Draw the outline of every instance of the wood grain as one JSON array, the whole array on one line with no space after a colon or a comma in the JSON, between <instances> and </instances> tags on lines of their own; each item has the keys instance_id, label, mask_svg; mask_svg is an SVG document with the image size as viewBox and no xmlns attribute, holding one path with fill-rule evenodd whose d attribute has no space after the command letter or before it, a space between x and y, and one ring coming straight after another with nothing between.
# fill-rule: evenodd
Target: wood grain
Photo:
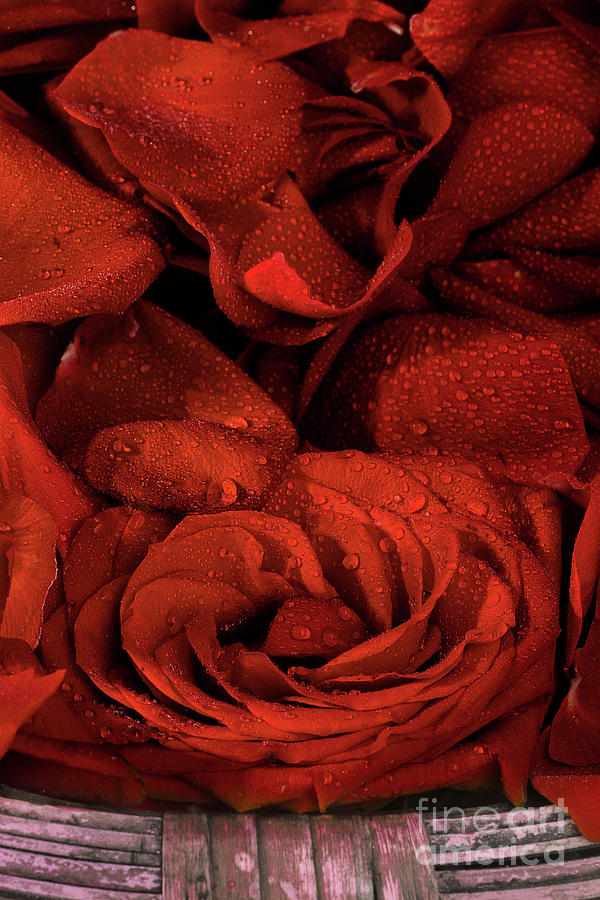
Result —
<instances>
[{"instance_id":1,"label":"wood grain","mask_svg":"<svg viewBox=\"0 0 600 900\"><path fill-rule=\"evenodd\" d=\"M251 815L218 814L210 817L209 822L214 882L214 896L226 900L261 900L260 867L257 830L255 817Z\"/></svg>"},{"instance_id":2,"label":"wood grain","mask_svg":"<svg viewBox=\"0 0 600 900\"><path fill-rule=\"evenodd\" d=\"M371 818L370 825L373 838L373 865L377 894L383 900L435 900L439 897L436 879L429 850L429 842L421 817L414 812L400 815L382 815Z\"/></svg>"},{"instance_id":3,"label":"wood grain","mask_svg":"<svg viewBox=\"0 0 600 900\"><path fill-rule=\"evenodd\" d=\"M212 895L212 883L209 836L206 815L195 811L165 813L163 820L162 892L164 900L206 900Z\"/></svg>"},{"instance_id":4,"label":"wood grain","mask_svg":"<svg viewBox=\"0 0 600 900\"><path fill-rule=\"evenodd\" d=\"M375 891L372 869L373 846L369 824L363 817L357 816L336 817L330 814L311 818L311 826L313 842L318 895L329 900L375 900Z\"/></svg>"},{"instance_id":5,"label":"wood grain","mask_svg":"<svg viewBox=\"0 0 600 900\"><path fill-rule=\"evenodd\" d=\"M464 900L563 900L596 900L600 895L600 845L591 844L582 837L573 822L554 806L528 812L523 820L506 802L476 809L452 809L442 820L431 808L423 819L413 812L366 815L206 814L191 808L159 815L83 808L0 787L0 900L163 900L432 900L447 897ZM482 864L476 855L487 853L492 857Z\"/></svg>"},{"instance_id":6,"label":"wood grain","mask_svg":"<svg viewBox=\"0 0 600 900\"><path fill-rule=\"evenodd\" d=\"M317 897L317 882L309 817L279 815L261 818L257 818L259 841L259 854L262 874L261 883L263 900L311 900Z\"/></svg>"}]
</instances>

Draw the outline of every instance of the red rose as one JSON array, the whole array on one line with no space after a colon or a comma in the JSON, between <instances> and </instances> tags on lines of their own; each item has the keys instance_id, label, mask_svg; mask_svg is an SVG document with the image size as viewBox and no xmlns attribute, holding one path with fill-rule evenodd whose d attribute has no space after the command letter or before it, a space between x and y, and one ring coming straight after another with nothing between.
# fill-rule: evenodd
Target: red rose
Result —
<instances>
[{"instance_id":1,"label":"red rose","mask_svg":"<svg viewBox=\"0 0 600 900\"><path fill-rule=\"evenodd\" d=\"M492 481L478 466L445 456L383 457L349 452L298 456L262 512L244 510L188 516L175 526L164 514L121 508L107 510L86 522L71 545L64 567L65 604L56 608L44 627L40 654L48 671L65 670L63 689L49 717L43 709L16 737L1 774L18 782L95 797L197 799L206 791L240 810L279 802L302 810L492 777L500 770L507 793L519 803L527 777L529 760L553 685L554 642L558 632L556 587L560 565L558 508L551 492ZM140 780L137 793L131 784L132 771Z\"/></svg>"}]
</instances>

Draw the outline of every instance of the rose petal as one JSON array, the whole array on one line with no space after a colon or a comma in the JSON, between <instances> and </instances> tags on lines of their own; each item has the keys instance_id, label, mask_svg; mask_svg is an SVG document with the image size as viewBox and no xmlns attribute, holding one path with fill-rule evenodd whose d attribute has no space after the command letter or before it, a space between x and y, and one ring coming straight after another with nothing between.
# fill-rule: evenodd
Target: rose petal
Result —
<instances>
[{"instance_id":1,"label":"rose petal","mask_svg":"<svg viewBox=\"0 0 600 900\"><path fill-rule=\"evenodd\" d=\"M576 116L595 133L600 125L600 67L597 56L563 27L554 27L492 36L485 39L470 56L468 63L453 79L447 97L455 113L469 118L500 105L518 100L538 104L548 104L559 107Z\"/></svg>"},{"instance_id":2,"label":"rose petal","mask_svg":"<svg viewBox=\"0 0 600 900\"><path fill-rule=\"evenodd\" d=\"M262 651L272 657L313 656L331 658L348 649L362 640L365 635L364 625L358 616L347 606L340 601L322 601L299 597L284 602L270 626L267 636L262 647Z\"/></svg>"},{"instance_id":3,"label":"rose petal","mask_svg":"<svg viewBox=\"0 0 600 900\"><path fill-rule=\"evenodd\" d=\"M522 483L560 470L574 472L586 453L587 442L571 381L562 357L546 339L501 331L485 320L463 321L441 315L392 319L369 327L344 349L313 404L304 425L304 433L318 445L377 447L398 452L434 445L442 451L474 458ZM358 384L355 375L359 359L362 376ZM554 421L567 423L558 431ZM327 417L323 417L323 404L327 404ZM540 416L538 404L542 404L544 415Z\"/></svg>"},{"instance_id":4,"label":"rose petal","mask_svg":"<svg viewBox=\"0 0 600 900\"><path fill-rule=\"evenodd\" d=\"M511 213L561 181L578 167L593 145L591 133L575 116L550 106L533 106L523 102L492 109L473 120L449 167L431 208L431 213L458 206L469 218L472 228L477 228Z\"/></svg>"},{"instance_id":5,"label":"rose petal","mask_svg":"<svg viewBox=\"0 0 600 900\"><path fill-rule=\"evenodd\" d=\"M58 671L51 674L40 674L40 666L30 647L23 641L0 638L0 758L4 755L10 747L18 730L47 700L55 692L62 680L64 672Z\"/></svg>"},{"instance_id":6,"label":"rose petal","mask_svg":"<svg viewBox=\"0 0 600 900\"><path fill-rule=\"evenodd\" d=\"M0 31L12 32L48 28L64 25L72 25L87 22L133 18L136 12L127 4L123 4L122 0L69 0L69 2L54 2L49 4L43 0L28 0L28 2L15 4L4 2L2 8L2 17L0 23Z\"/></svg>"},{"instance_id":7,"label":"rose petal","mask_svg":"<svg viewBox=\"0 0 600 900\"><path fill-rule=\"evenodd\" d=\"M63 580L67 602L71 617L76 616L87 599L114 579L131 574L142 561L151 545L164 539L176 523L171 517L159 512L141 510L125 507L118 507L105 510L85 522L75 535L69 546L63 565Z\"/></svg>"},{"instance_id":8,"label":"rose petal","mask_svg":"<svg viewBox=\"0 0 600 900\"><path fill-rule=\"evenodd\" d=\"M475 0L430 0L423 12L413 16L410 20L410 31L415 44L432 64L445 76L452 75L463 65L481 38L488 33L509 30L511 26L518 23L526 6L518 0L492 0L484 5Z\"/></svg>"},{"instance_id":9,"label":"rose petal","mask_svg":"<svg viewBox=\"0 0 600 900\"><path fill-rule=\"evenodd\" d=\"M561 808L572 817L578 828L589 841L596 842L600 839L600 771L597 766L579 767L564 765L554 761L548 756L547 749L548 730L540 737L533 765L533 771L531 779L534 788L553 803Z\"/></svg>"},{"instance_id":10,"label":"rose petal","mask_svg":"<svg viewBox=\"0 0 600 900\"><path fill-rule=\"evenodd\" d=\"M52 455L44 443L29 413L21 360L18 348L6 335L0 333L0 419L4 423L0 428L0 486L7 490L24 494L40 506L51 515L60 531L60 546L62 547L72 531L97 510L97 502L70 471Z\"/></svg>"},{"instance_id":11,"label":"rose petal","mask_svg":"<svg viewBox=\"0 0 600 900\"><path fill-rule=\"evenodd\" d=\"M19 639L35 649L41 632L44 602L57 573L55 546L57 537L55 525L49 515L34 502L17 494L0 491L0 637Z\"/></svg>"},{"instance_id":12,"label":"rose petal","mask_svg":"<svg viewBox=\"0 0 600 900\"><path fill-rule=\"evenodd\" d=\"M476 316L485 316L498 321L507 328L521 330L525 333L543 335L559 348L568 366L574 387L583 400L595 409L600 410L600 386L597 379L597 371L600 364L600 344L586 328L573 327L569 321L545 316L500 299L492 293L470 284L450 273L433 272L433 279L441 294L455 312L462 314L466 312ZM564 424L557 418L555 425L557 430L571 428L571 424Z\"/></svg>"},{"instance_id":13,"label":"rose petal","mask_svg":"<svg viewBox=\"0 0 600 900\"><path fill-rule=\"evenodd\" d=\"M337 0L325 9L316 0L305 0L301 3L283 2L276 18L242 19L230 12L231 4L206 0L196 0L196 13L199 23L215 43L219 43L236 50L240 47L247 48L259 59L267 60L285 57L319 44L343 38L352 22L380 22L385 25L400 28L405 20L402 14L386 4L373 0L357 3L353 0Z\"/></svg>"},{"instance_id":14,"label":"rose petal","mask_svg":"<svg viewBox=\"0 0 600 900\"><path fill-rule=\"evenodd\" d=\"M144 213L100 191L0 117L0 132L2 136L2 177L0 181L0 203L4 211L1 228L6 252L0 262L2 285L0 292L0 324L27 321L63 322L89 312L117 312L125 309L140 296L164 265L163 255L153 236L151 221Z\"/></svg>"},{"instance_id":15,"label":"rose petal","mask_svg":"<svg viewBox=\"0 0 600 900\"><path fill-rule=\"evenodd\" d=\"M513 245L524 245L536 250L565 251L596 247L600 241L600 227L597 214L600 201L600 169L592 169L569 179L534 201L502 223L494 226L480 236L474 245L487 253L497 251L501 253L506 247Z\"/></svg>"},{"instance_id":16,"label":"rose petal","mask_svg":"<svg viewBox=\"0 0 600 900\"><path fill-rule=\"evenodd\" d=\"M88 319L76 332L75 340L63 358L52 387L38 406L38 421L48 442L96 487L131 502L180 511L259 505L298 440L290 421L251 380L198 331L144 301L125 319Z\"/></svg>"},{"instance_id":17,"label":"rose petal","mask_svg":"<svg viewBox=\"0 0 600 900\"><path fill-rule=\"evenodd\" d=\"M71 26L64 28L58 28L35 37L30 34L18 34L14 45L0 48L0 75L7 75L69 68L94 48L98 40L104 37L115 26L111 25Z\"/></svg>"},{"instance_id":18,"label":"rose petal","mask_svg":"<svg viewBox=\"0 0 600 900\"><path fill-rule=\"evenodd\" d=\"M182 34L189 30L195 20L194 11L194 0L178 0L177 4L168 0L136 0L138 27L141 28L173 35Z\"/></svg>"}]
</instances>

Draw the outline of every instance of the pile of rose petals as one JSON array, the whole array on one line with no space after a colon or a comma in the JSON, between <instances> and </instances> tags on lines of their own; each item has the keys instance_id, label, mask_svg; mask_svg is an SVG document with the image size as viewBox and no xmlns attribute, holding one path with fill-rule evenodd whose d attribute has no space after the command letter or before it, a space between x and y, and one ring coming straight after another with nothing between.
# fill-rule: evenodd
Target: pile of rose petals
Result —
<instances>
[{"instance_id":1,"label":"pile of rose petals","mask_svg":"<svg viewBox=\"0 0 600 900\"><path fill-rule=\"evenodd\" d=\"M586 835L600 841L600 161L600 18L594 0L395 0L284 0L261 4L242 0L17 2L0 1L0 782L82 801L160 808L176 802L223 803L239 811L274 805L298 811L371 803L446 786L498 786L515 804L525 803L528 784L568 809Z\"/></svg>"}]
</instances>

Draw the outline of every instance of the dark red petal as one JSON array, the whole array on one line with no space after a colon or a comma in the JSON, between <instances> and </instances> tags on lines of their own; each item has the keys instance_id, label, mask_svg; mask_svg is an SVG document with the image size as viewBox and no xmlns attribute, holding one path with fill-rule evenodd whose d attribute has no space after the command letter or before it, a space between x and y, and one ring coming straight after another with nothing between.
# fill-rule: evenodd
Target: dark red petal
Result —
<instances>
[{"instance_id":1,"label":"dark red petal","mask_svg":"<svg viewBox=\"0 0 600 900\"><path fill-rule=\"evenodd\" d=\"M194 329L148 303L141 303L124 319L88 319L77 331L75 340L63 358L52 387L38 406L38 420L48 442L96 487L131 502L184 512L196 509L214 510L242 505L258 506L297 442L295 430L287 418L246 374Z\"/></svg>"},{"instance_id":2,"label":"dark red petal","mask_svg":"<svg viewBox=\"0 0 600 900\"><path fill-rule=\"evenodd\" d=\"M600 343L585 325L580 328L576 327L576 320L545 316L499 298L494 294L469 283L450 273L434 272L433 279L441 294L448 302L453 311L459 314L469 313L476 316L486 316L511 329L519 329L526 333L543 335L559 348L568 366L574 387L583 400L595 410L600 410L600 385L596 374L600 365ZM557 419L556 429L561 428ZM568 429L571 425L562 425Z\"/></svg>"},{"instance_id":3,"label":"dark red petal","mask_svg":"<svg viewBox=\"0 0 600 900\"><path fill-rule=\"evenodd\" d=\"M274 618L262 647L262 651L272 657L313 656L332 658L356 645L365 638L365 628L360 618L347 606L339 600L325 601L308 598L299 597L284 602Z\"/></svg>"},{"instance_id":4,"label":"dark red petal","mask_svg":"<svg viewBox=\"0 0 600 900\"><path fill-rule=\"evenodd\" d=\"M523 245L537 250L556 251L578 250L596 247L600 242L600 225L598 211L600 204L600 169L596 168L570 178L548 193L537 199L505 221L484 232L474 243L474 247L487 253L495 251L501 252L511 245Z\"/></svg>"},{"instance_id":5,"label":"dark red petal","mask_svg":"<svg viewBox=\"0 0 600 900\"><path fill-rule=\"evenodd\" d=\"M125 309L140 296L164 265L163 255L152 235L152 225L146 214L103 193L0 117L2 176L0 180L0 201L4 211L0 227L6 252L0 262L0 324L28 321L61 322L92 312L117 312Z\"/></svg>"},{"instance_id":6,"label":"dark red petal","mask_svg":"<svg viewBox=\"0 0 600 900\"><path fill-rule=\"evenodd\" d=\"M582 625L595 599L600 576L600 478L595 477L589 488L589 499L584 518L576 538L571 563L571 575L569 597L569 609L567 625L567 639L565 651L565 666L569 666L573 659L581 634Z\"/></svg>"},{"instance_id":7,"label":"dark red petal","mask_svg":"<svg viewBox=\"0 0 600 900\"><path fill-rule=\"evenodd\" d=\"M523 266L510 259L492 259L480 262L460 262L455 267L457 273L479 286L522 306L540 313L567 311L572 306L572 299L564 290L546 285Z\"/></svg>"},{"instance_id":8,"label":"dark red petal","mask_svg":"<svg viewBox=\"0 0 600 900\"><path fill-rule=\"evenodd\" d=\"M600 770L597 766L581 767L564 765L554 761L548 755L547 746L548 730L542 736L539 741L531 779L534 788L553 803L564 809L565 813L571 816L582 833L589 841L596 842L600 840Z\"/></svg>"},{"instance_id":9,"label":"dark red petal","mask_svg":"<svg viewBox=\"0 0 600 900\"><path fill-rule=\"evenodd\" d=\"M130 715L122 696L109 684L98 683L101 693L76 660L71 634L68 627L66 606L62 604L45 620L40 646L40 654L47 669L53 671L59 669L64 673L61 689L34 717L27 729L28 733L58 740L66 739L94 744L106 742L122 745L145 740L155 736L156 732L141 720ZM102 664L107 671L115 670L121 663L120 641L110 641L111 628L106 614L108 605L106 589L99 604L90 611L96 616L84 643L84 649L91 658L101 656ZM118 608L114 617L118 625Z\"/></svg>"},{"instance_id":10,"label":"dark red petal","mask_svg":"<svg viewBox=\"0 0 600 900\"><path fill-rule=\"evenodd\" d=\"M337 0L323 8L323 4L310 0L299 3L282 3L277 17L260 19L241 18L234 14L237 10L224 0L196 0L196 13L199 23L215 42L236 50L241 47L248 48L256 58L264 60L282 58L322 43L343 38L349 26L356 21L379 22L392 28L401 28L405 17L390 6L376 0L363 0L359 4L353 0Z\"/></svg>"},{"instance_id":11,"label":"dark red petal","mask_svg":"<svg viewBox=\"0 0 600 900\"><path fill-rule=\"evenodd\" d=\"M144 182L161 190L184 215L194 210L196 228L202 221L230 221L230 204L249 196L287 168L296 169L307 149L299 139L302 103L322 96L322 90L278 62L258 66L247 54L234 54L208 43L175 39L154 32L132 31L116 33L96 47L56 88L55 96L72 115L102 130L116 156ZM179 127L165 143L167 123L177 110L185 110L185 120L178 115ZM143 117L138 114L141 93L146 97ZM167 80L162 75L165 65L171 73ZM173 139L177 146L177 159L173 156Z\"/></svg>"},{"instance_id":12,"label":"dark red petal","mask_svg":"<svg viewBox=\"0 0 600 900\"><path fill-rule=\"evenodd\" d=\"M563 291L567 302L571 302L583 298L594 298L600 290L600 265L595 257L581 254L561 256L543 252L537 249L527 247L515 246L508 251L513 259L522 264L549 286Z\"/></svg>"},{"instance_id":13,"label":"dark red petal","mask_svg":"<svg viewBox=\"0 0 600 900\"><path fill-rule=\"evenodd\" d=\"M0 21L0 32L5 31L9 33L67 25L133 18L135 13L130 4L125 4L120 0L72 0L48 3L43 0L29 0L25 3L3 3L2 14Z\"/></svg>"},{"instance_id":14,"label":"dark red petal","mask_svg":"<svg viewBox=\"0 0 600 900\"><path fill-rule=\"evenodd\" d=\"M15 641L0 637L0 757L5 754L10 747L18 730L46 701L57 689L62 681L64 671L59 671L46 675L39 672L40 666L28 645L22 641ZM10 665L6 660L10 656Z\"/></svg>"},{"instance_id":15,"label":"dark red petal","mask_svg":"<svg viewBox=\"0 0 600 900\"><path fill-rule=\"evenodd\" d=\"M564 28L555 27L492 36L484 40L470 56L467 64L451 82L448 98L454 112L468 118L503 104L521 100L537 104L548 104L562 108L581 120L594 132L600 127L600 62L597 55Z\"/></svg>"},{"instance_id":16,"label":"dark red petal","mask_svg":"<svg viewBox=\"0 0 600 900\"><path fill-rule=\"evenodd\" d=\"M593 135L576 117L551 106L533 106L522 102L497 108L478 117L471 123L445 176L431 208L435 212L457 206L469 217L472 228L478 228L513 212L562 180L579 166L593 145Z\"/></svg>"},{"instance_id":17,"label":"dark red petal","mask_svg":"<svg viewBox=\"0 0 600 900\"><path fill-rule=\"evenodd\" d=\"M194 9L194 0L178 0L174 3L170 0L136 0L135 7L137 11L138 27L141 28L173 35L182 34L189 30L195 20Z\"/></svg>"},{"instance_id":18,"label":"dark red petal","mask_svg":"<svg viewBox=\"0 0 600 900\"><path fill-rule=\"evenodd\" d=\"M107 27L87 26L83 25L56 29L35 37L30 34L19 34L14 44L4 47L0 44L0 75L21 74L27 72L64 69L69 68L94 48L98 40L106 36Z\"/></svg>"},{"instance_id":19,"label":"dark red petal","mask_svg":"<svg viewBox=\"0 0 600 900\"><path fill-rule=\"evenodd\" d=\"M349 256L326 232L291 179L286 179L277 190L270 205L265 204L265 220L245 237L238 263L243 274L244 288L263 302L286 312L305 316L326 317L339 314L339 309L349 306L358 299L368 280L368 271Z\"/></svg>"},{"instance_id":20,"label":"dark red petal","mask_svg":"<svg viewBox=\"0 0 600 900\"><path fill-rule=\"evenodd\" d=\"M51 454L42 439L29 413L20 355L18 348L6 335L0 333L0 419L3 423L0 429L0 486L4 489L21 493L37 503L52 516L60 532L61 547L75 528L96 511L98 503L70 471Z\"/></svg>"},{"instance_id":21,"label":"dark red petal","mask_svg":"<svg viewBox=\"0 0 600 900\"><path fill-rule=\"evenodd\" d=\"M63 329L56 329L45 325L29 324L6 325L2 330L17 346L20 352L26 392L31 413L35 416L35 411L38 401L51 385L54 376L54 372L60 360L66 341L66 337L63 333Z\"/></svg>"},{"instance_id":22,"label":"dark red petal","mask_svg":"<svg viewBox=\"0 0 600 900\"><path fill-rule=\"evenodd\" d=\"M0 491L0 637L24 640L33 650L36 646L41 632L44 602L57 573L55 545L57 536L56 527L50 516L34 502L18 494Z\"/></svg>"},{"instance_id":23,"label":"dark red petal","mask_svg":"<svg viewBox=\"0 0 600 900\"><path fill-rule=\"evenodd\" d=\"M585 765L600 764L600 687L598 683L598 673L600 669L600 618L595 618L592 622L584 644L574 652L573 673L569 690L552 722L548 746L549 755L555 760L573 765Z\"/></svg>"},{"instance_id":24,"label":"dark red petal","mask_svg":"<svg viewBox=\"0 0 600 900\"><path fill-rule=\"evenodd\" d=\"M69 764L36 758L25 754L11 753L2 762L0 769L3 781L21 789L41 794L46 793L53 797L61 797L86 804L106 804L119 807L141 805L144 799L144 790L142 780L133 774L129 777L120 777L73 766L70 759Z\"/></svg>"},{"instance_id":25,"label":"dark red petal","mask_svg":"<svg viewBox=\"0 0 600 900\"><path fill-rule=\"evenodd\" d=\"M452 75L463 65L479 41L484 35L498 31L509 30L511 26L517 24L527 6L522 0L490 0L483 5L477 0L430 0L423 12L413 16L410 21L410 31L415 44L432 64L446 76Z\"/></svg>"},{"instance_id":26,"label":"dark red petal","mask_svg":"<svg viewBox=\"0 0 600 900\"><path fill-rule=\"evenodd\" d=\"M369 327L345 348L310 409L303 431L316 445L377 447L398 452L421 449L433 444L444 452L475 458L523 483L557 471L574 472L588 449L580 411L566 365L557 349L545 339L503 331L482 319L467 322L445 316L398 317ZM360 382L355 377L358 366L362 374ZM567 423L557 430L556 422Z\"/></svg>"},{"instance_id":27,"label":"dark red petal","mask_svg":"<svg viewBox=\"0 0 600 900\"><path fill-rule=\"evenodd\" d=\"M499 764L504 792L511 802L516 806L524 806L527 798L527 787L538 738L551 697L543 697L525 706L519 707L508 716L493 724L484 731L479 740L488 753L495 756Z\"/></svg>"}]
</instances>

